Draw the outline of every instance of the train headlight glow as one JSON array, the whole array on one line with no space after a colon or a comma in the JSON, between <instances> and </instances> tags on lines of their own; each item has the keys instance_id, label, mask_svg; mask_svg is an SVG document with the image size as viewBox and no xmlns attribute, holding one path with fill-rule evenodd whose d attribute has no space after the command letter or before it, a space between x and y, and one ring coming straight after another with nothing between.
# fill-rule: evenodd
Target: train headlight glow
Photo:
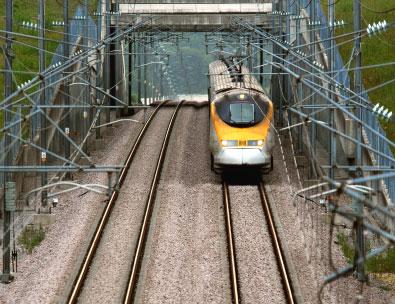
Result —
<instances>
[{"instance_id":1,"label":"train headlight glow","mask_svg":"<svg viewBox=\"0 0 395 304\"><path fill-rule=\"evenodd\" d=\"M248 140L248 146L263 146L264 140Z\"/></svg>"},{"instance_id":2,"label":"train headlight glow","mask_svg":"<svg viewBox=\"0 0 395 304\"><path fill-rule=\"evenodd\" d=\"M238 144L237 140L222 140L221 143L223 147L234 147L238 145Z\"/></svg>"}]
</instances>

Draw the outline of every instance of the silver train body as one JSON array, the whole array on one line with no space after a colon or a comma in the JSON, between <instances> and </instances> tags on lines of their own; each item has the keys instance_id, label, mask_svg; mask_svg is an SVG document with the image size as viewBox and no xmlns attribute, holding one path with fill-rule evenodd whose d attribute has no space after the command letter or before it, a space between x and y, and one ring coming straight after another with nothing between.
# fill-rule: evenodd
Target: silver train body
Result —
<instances>
[{"instance_id":1,"label":"silver train body","mask_svg":"<svg viewBox=\"0 0 395 304\"><path fill-rule=\"evenodd\" d=\"M210 77L210 90L209 94L210 106L210 147L212 167L217 173L230 168L254 168L266 173L271 172L273 165L272 149L274 145L274 129L272 124L273 116L273 104L255 78L250 76L247 67L233 67L230 63L223 60L219 60L211 63L209 67Z\"/></svg>"}]
</instances>

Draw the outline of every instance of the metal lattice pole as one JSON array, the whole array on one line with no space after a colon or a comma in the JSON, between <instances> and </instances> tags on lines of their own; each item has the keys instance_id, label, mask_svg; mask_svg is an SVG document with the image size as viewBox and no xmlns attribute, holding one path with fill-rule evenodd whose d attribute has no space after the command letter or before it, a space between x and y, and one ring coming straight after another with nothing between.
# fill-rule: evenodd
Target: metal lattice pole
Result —
<instances>
[{"instance_id":1,"label":"metal lattice pole","mask_svg":"<svg viewBox=\"0 0 395 304\"><path fill-rule=\"evenodd\" d=\"M134 42L133 44L134 38L134 37L129 40L128 51L129 52L128 57L129 58L128 63L128 105L131 106L132 104L132 90L133 88L132 83L133 79L132 75L133 67L133 50ZM129 115L129 110L128 113Z\"/></svg>"},{"instance_id":2,"label":"metal lattice pole","mask_svg":"<svg viewBox=\"0 0 395 304\"><path fill-rule=\"evenodd\" d=\"M137 75L138 97L138 102L140 105L142 97L142 92L141 69L141 64L142 58L140 52L141 54L141 41L142 35L140 32L137 37L138 38L138 42L135 49L137 58Z\"/></svg>"},{"instance_id":3,"label":"metal lattice pole","mask_svg":"<svg viewBox=\"0 0 395 304\"><path fill-rule=\"evenodd\" d=\"M97 30L97 41L101 41L102 39L101 35L102 19L103 14L102 13L102 0L98 0L98 9ZM102 84L101 78L100 76L102 72L101 69L101 58L102 56L100 51L97 51L96 56L97 56L96 71L96 86L100 87ZM96 105L101 104L102 100L101 101L102 94L97 90L95 91ZM101 139L101 135L100 128L96 128L96 139ZM102 110L98 109L96 110L99 111L98 116L98 123L100 126L101 122L101 111Z\"/></svg>"},{"instance_id":4,"label":"metal lattice pole","mask_svg":"<svg viewBox=\"0 0 395 304\"><path fill-rule=\"evenodd\" d=\"M302 44L301 37L302 39L301 28L301 22L300 18L297 18L295 22L296 24L296 34L295 32L296 38L296 46L298 47ZM302 153L303 151L303 125L299 125L301 126L298 129L298 153ZM303 99L303 87L302 85L299 81L297 84L297 94L298 96L297 101L298 103L302 101ZM301 5L301 1L299 0L297 4L297 10L296 12L298 17L301 13L300 9Z\"/></svg>"},{"instance_id":5,"label":"metal lattice pole","mask_svg":"<svg viewBox=\"0 0 395 304\"><path fill-rule=\"evenodd\" d=\"M105 50L104 61L104 74L103 72L104 80L105 90L109 95L110 81L110 75L109 77L110 69L110 45L106 44ZM111 19L110 13L111 9L111 0L106 0L106 26L105 37L109 37L110 33ZM106 122L109 123L111 119L110 114L110 106L106 110ZM107 95L105 98L106 102L105 104L108 106L112 105L111 104L111 98Z\"/></svg>"},{"instance_id":6,"label":"metal lattice pole","mask_svg":"<svg viewBox=\"0 0 395 304\"><path fill-rule=\"evenodd\" d=\"M336 153L337 151L335 133L330 131L330 137L329 160L329 167L330 165L329 173L329 177L333 180L335 177L335 169L334 169L336 162ZM334 32L335 26L329 29L330 40L329 57L329 61L330 77L333 78L334 76L335 53L334 48ZM335 1L333 0L328 1L329 24L333 25L335 20ZM329 112L329 125L335 128L335 110L332 106ZM335 94L330 92L328 97L334 100L335 98ZM329 90L332 91L334 90L334 86L329 83Z\"/></svg>"},{"instance_id":7,"label":"metal lattice pole","mask_svg":"<svg viewBox=\"0 0 395 304\"><path fill-rule=\"evenodd\" d=\"M315 0L310 3L310 25L311 23L310 32L310 54L314 54L312 59L316 61L315 51L316 53L315 39L316 31L315 31L316 9L316 4ZM316 152L316 141L317 127L315 123L310 126L310 143L312 152L315 156ZM316 104L316 100L314 90L310 89L309 92L311 95L311 103L313 106ZM316 174L315 169L314 171L314 166L310 166L311 170L310 171L310 177L313 178ZM312 79L313 82L317 81L314 76L314 67L311 67ZM315 118L315 114L312 114L312 117ZM314 112L314 108L310 111Z\"/></svg>"},{"instance_id":8,"label":"metal lattice pole","mask_svg":"<svg viewBox=\"0 0 395 304\"><path fill-rule=\"evenodd\" d=\"M6 183L12 181L12 174L4 172L4 192L3 222L3 266L1 278L1 283L9 283L13 277L10 274L10 236L11 214L6 204ZM12 37L11 33L13 29L12 25L13 23L13 0L6 0L6 31L5 62L4 66L6 71L4 77L4 97L6 98L12 94ZM7 152L7 147L11 146L11 137L6 134L4 136L4 153L6 153L4 160L4 166L12 166L12 156L10 151ZM9 125L11 121L11 113L8 111L4 111L4 125L5 127ZM9 103L9 101L5 106Z\"/></svg>"},{"instance_id":9,"label":"metal lattice pole","mask_svg":"<svg viewBox=\"0 0 395 304\"><path fill-rule=\"evenodd\" d=\"M163 80L164 68L162 65L160 68L160 76L159 74L160 80L159 79L160 83L160 93L162 97L165 96L164 91Z\"/></svg>"},{"instance_id":10,"label":"metal lattice pole","mask_svg":"<svg viewBox=\"0 0 395 304\"><path fill-rule=\"evenodd\" d=\"M354 91L358 97L362 91L362 82L361 67L362 63L361 46L361 17L362 5L360 0L354 0L354 32L356 32L355 43L355 61L354 84ZM363 221L363 202L355 199L353 200L354 209L359 216L356 221L356 242L355 246L356 260L364 260L365 254L365 245ZM357 262L356 269L356 273L358 281L366 281L364 262ZM356 144L356 157L355 162L358 167L362 164L362 157L361 144ZM356 138L358 143L361 143L362 137L362 128L361 124L357 122L356 125ZM361 108L359 105L356 110L357 111L356 115L358 119L361 119Z\"/></svg>"},{"instance_id":11,"label":"metal lattice pole","mask_svg":"<svg viewBox=\"0 0 395 304\"><path fill-rule=\"evenodd\" d=\"M90 106L90 86L83 86L83 98L84 106L82 115L83 123L82 140L84 139L88 131L89 117L88 107ZM84 0L83 13L84 17L83 26L83 37L84 35L83 42L84 49L86 52L89 48L88 29L88 1ZM83 76L88 83L90 83L89 77L90 69L87 69ZM88 146L86 141L82 148L88 154ZM83 61L84 66L88 67L88 57L85 57Z\"/></svg>"},{"instance_id":12,"label":"metal lattice pole","mask_svg":"<svg viewBox=\"0 0 395 304\"><path fill-rule=\"evenodd\" d=\"M45 57L45 0L40 0L39 5L39 29L40 27L39 36L39 73L42 74L46 68ZM47 109L46 107L42 109L43 113L40 117L40 144L43 149L47 149L47 122L46 117ZM40 87L41 91L39 104L42 106L46 105L46 96L45 91L46 87L45 82L45 78L41 78ZM47 204L47 190L43 190L41 194L41 206L44 210L42 211L46 212ZM44 186L47 184L48 176L47 172L43 172L41 178L41 185ZM47 157L44 151L41 155L41 164L45 165L47 161Z\"/></svg>"},{"instance_id":13,"label":"metal lattice pole","mask_svg":"<svg viewBox=\"0 0 395 304\"><path fill-rule=\"evenodd\" d=\"M264 55L263 51L264 45L264 40L261 38L259 38L259 42L261 49L260 51L259 49L259 64L260 68L259 69L260 73L259 77L259 81L261 85L262 86L263 86L264 78L263 80L264 65L263 67L264 61Z\"/></svg>"},{"instance_id":14,"label":"metal lattice pole","mask_svg":"<svg viewBox=\"0 0 395 304\"><path fill-rule=\"evenodd\" d=\"M63 51L64 60L65 62L70 55L69 42L69 0L63 0L63 8L64 30L64 35L63 42L64 40ZM64 104L68 107L70 104L70 100L69 96L70 92L69 85L69 79L65 79L64 84L63 93L64 91ZM64 119L64 131L67 136L70 134L70 126L71 128L70 120L70 116L71 110L66 108L65 111L67 112ZM64 151L64 155L67 160L70 156L70 142L64 137L63 143ZM64 77L66 77L69 71L67 68L64 72ZM67 173L65 178L69 179L71 174Z\"/></svg>"},{"instance_id":15,"label":"metal lattice pole","mask_svg":"<svg viewBox=\"0 0 395 304\"><path fill-rule=\"evenodd\" d=\"M143 49L144 54L143 56L144 62L143 60L144 70L144 104L147 105L147 60L147 50L146 46L147 42L147 36L144 36L143 39L143 44L144 42Z\"/></svg>"},{"instance_id":16,"label":"metal lattice pole","mask_svg":"<svg viewBox=\"0 0 395 304\"><path fill-rule=\"evenodd\" d=\"M120 40L119 38L115 40L114 55L114 60L115 68L114 79L114 83L111 85L114 86L114 93L115 97L119 99L123 99L123 97L120 93L120 89L123 85L119 82L122 76L121 75L121 65L120 67L121 62L120 58L124 55L122 54L121 53L122 49L120 44ZM118 32L119 30L119 1L115 0L114 7L113 11L116 13L115 20L115 25L114 32ZM117 108L116 111L116 117L120 117L122 112L121 108Z\"/></svg>"}]
</instances>

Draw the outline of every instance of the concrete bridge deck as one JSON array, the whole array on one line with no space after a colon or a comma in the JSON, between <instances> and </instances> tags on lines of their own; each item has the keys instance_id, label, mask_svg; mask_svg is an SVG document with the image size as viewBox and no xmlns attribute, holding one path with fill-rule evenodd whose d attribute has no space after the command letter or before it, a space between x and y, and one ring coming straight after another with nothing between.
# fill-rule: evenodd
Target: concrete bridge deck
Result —
<instances>
[{"instance_id":1,"label":"concrete bridge deck","mask_svg":"<svg viewBox=\"0 0 395 304\"><path fill-rule=\"evenodd\" d=\"M172 3L119 3L119 9L121 13L120 22L125 24L132 22L137 22L146 16L154 16L150 26L166 26L173 31L198 31L202 32L211 31L221 26L225 29L230 29L232 22L232 17L237 16L243 16L244 19L257 25L267 27L270 20L266 14L272 11L272 3L214 3L212 1L209 3L180 3L176 4Z\"/></svg>"},{"instance_id":2,"label":"concrete bridge deck","mask_svg":"<svg viewBox=\"0 0 395 304\"><path fill-rule=\"evenodd\" d=\"M192 14L196 15L207 14L233 14L237 15L254 14L267 13L272 11L272 3L232 3L228 4L210 3L204 3L206 4L199 3L177 4L170 3L142 4L128 4L120 4L120 10L122 14L148 14L152 15L159 14L163 15Z\"/></svg>"}]
</instances>

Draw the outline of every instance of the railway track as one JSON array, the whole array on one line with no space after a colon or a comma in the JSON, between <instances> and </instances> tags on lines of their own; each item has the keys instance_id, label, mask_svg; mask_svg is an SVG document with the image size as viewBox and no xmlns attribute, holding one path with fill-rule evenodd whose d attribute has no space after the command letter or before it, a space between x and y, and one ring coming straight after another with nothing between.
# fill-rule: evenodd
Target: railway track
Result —
<instances>
[{"instance_id":1,"label":"railway track","mask_svg":"<svg viewBox=\"0 0 395 304\"><path fill-rule=\"evenodd\" d=\"M273 216L268 202L263 183L259 182L258 186L259 195L264 215L269 232L274 251L279 272L281 276L282 284L287 303L292 304L296 303L296 301L287 268L284 256L279 237L273 220ZM237 304L242 302L240 298L240 288L236 255L236 251L235 240L232 222L231 208L229 190L229 186L226 180L224 178L222 183L223 191L223 199L226 229L227 237L229 262L230 280L232 292L232 299L233 303Z\"/></svg>"},{"instance_id":2,"label":"railway track","mask_svg":"<svg viewBox=\"0 0 395 304\"><path fill-rule=\"evenodd\" d=\"M143 257L144 250L147 236L154 203L162 169L168 144L170 137L171 132L174 125L175 119L180 108L183 102L182 100L177 106L173 114L164 139L161 150L156 167L154 176L153 177L150 188L149 196L147 200L144 214L144 218L141 226L137 245L135 251L126 291L124 297L123 303L127 304L133 302L140 269Z\"/></svg>"},{"instance_id":3,"label":"railway track","mask_svg":"<svg viewBox=\"0 0 395 304\"><path fill-rule=\"evenodd\" d=\"M133 296L134 285L137 281L142 254L144 250L145 240L148 229L150 217L155 197L157 185L160 178L160 174L169 140L174 123L179 110L183 102L180 102L177 106L170 119L162 145L159 157L157 163L145 209L143 222L141 228L134 259L132 264L133 284L128 283L128 287L125 293L125 303L129 303L131 298L127 297L129 289L133 292L129 293ZM111 195L109 200L106 205L102 214L89 245L82 264L75 279L67 300L69 304L78 302L78 298L81 293L91 265L94 258L102 236L111 214L114 205L115 205L120 190L114 190ZM118 181L118 189L122 187L130 167L140 146L143 137L159 111L168 101L161 102L151 115L142 129L139 133L136 140L127 156L125 164L120 174Z\"/></svg>"}]
</instances>

